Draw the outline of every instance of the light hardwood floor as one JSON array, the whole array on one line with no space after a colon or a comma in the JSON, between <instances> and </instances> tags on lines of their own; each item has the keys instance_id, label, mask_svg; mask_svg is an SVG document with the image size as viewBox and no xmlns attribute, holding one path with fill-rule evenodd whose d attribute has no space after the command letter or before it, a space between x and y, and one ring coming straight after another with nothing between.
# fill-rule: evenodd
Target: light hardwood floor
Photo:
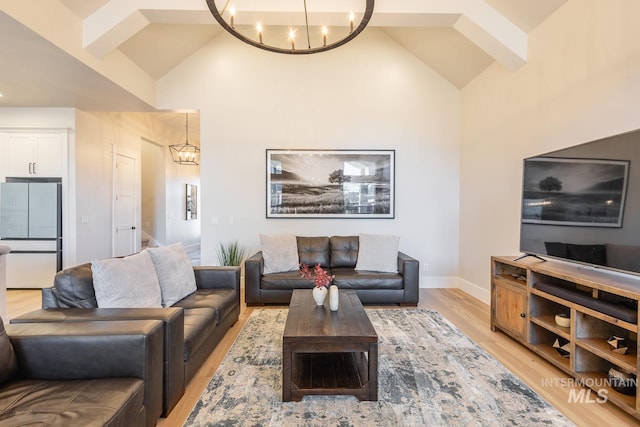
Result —
<instances>
[{"instance_id":1,"label":"light hardwood floor","mask_svg":"<svg viewBox=\"0 0 640 427\"><path fill-rule=\"evenodd\" d=\"M490 327L490 312L488 306L459 290L451 289L421 289L419 308L435 309L474 341L481 346L537 392L579 426L627 426L640 425L640 421L609 403L569 403L570 392L572 388L562 381L568 378L565 374L501 332L491 332ZM169 427L182 426L219 364L241 330L252 310L243 305L240 320L226 335L221 343L203 365L188 385L184 395L168 418L158 420L157 427ZM40 290L9 290L7 297L9 319L40 307Z\"/></svg>"}]
</instances>

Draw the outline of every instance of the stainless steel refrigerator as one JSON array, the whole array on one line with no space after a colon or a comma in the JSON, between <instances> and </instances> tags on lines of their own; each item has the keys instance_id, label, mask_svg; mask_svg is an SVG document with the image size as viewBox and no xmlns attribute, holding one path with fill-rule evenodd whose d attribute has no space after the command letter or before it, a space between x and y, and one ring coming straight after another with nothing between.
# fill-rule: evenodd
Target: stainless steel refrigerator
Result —
<instances>
[{"instance_id":1,"label":"stainless steel refrigerator","mask_svg":"<svg viewBox=\"0 0 640 427\"><path fill-rule=\"evenodd\" d=\"M62 195L60 178L7 178L5 183L0 183L0 240L11 247L11 252L7 258L7 288L38 288L52 286L55 273L62 269L62 218L61 203Z\"/></svg>"}]
</instances>

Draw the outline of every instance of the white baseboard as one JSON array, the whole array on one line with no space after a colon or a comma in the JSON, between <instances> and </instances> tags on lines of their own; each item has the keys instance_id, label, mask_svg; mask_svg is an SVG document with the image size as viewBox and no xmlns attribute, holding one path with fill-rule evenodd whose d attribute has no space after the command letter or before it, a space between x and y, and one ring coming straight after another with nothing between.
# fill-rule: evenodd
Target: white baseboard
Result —
<instances>
[{"instance_id":1,"label":"white baseboard","mask_svg":"<svg viewBox=\"0 0 640 427\"><path fill-rule=\"evenodd\" d=\"M148 247L158 247L163 246L161 243L152 236L147 233L143 231L141 231L141 239L144 243L145 239L148 243L147 244Z\"/></svg>"},{"instance_id":2,"label":"white baseboard","mask_svg":"<svg viewBox=\"0 0 640 427\"><path fill-rule=\"evenodd\" d=\"M459 286L457 277L449 277L445 276L441 277L425 276L420 276L420 288L458 288Z\"/></svg>"},{"instance_id":3,"label":"white baseboard","mask_svg":"<svg viewBox=\"0 0 640 427\"><path fill-rule=\"evenodd\" d=\"M484 303L490 304L490 291L483 288L473 283L457 277L443 277L421 276L420 279L420 288L456 288L461 290Z\"/></svg>"},{"instance_id":4,"label":"white baseboard","mask_svg":"<svg viewBox=\"0 0 640 427\"><path fill-rule=\"evenodd\" d=\"M459 284L458 288L473 297L479 300L488 305L490 304L490 291L479 286L471 282L459 278L458 280Z\"/></svg>"}]
</instances>

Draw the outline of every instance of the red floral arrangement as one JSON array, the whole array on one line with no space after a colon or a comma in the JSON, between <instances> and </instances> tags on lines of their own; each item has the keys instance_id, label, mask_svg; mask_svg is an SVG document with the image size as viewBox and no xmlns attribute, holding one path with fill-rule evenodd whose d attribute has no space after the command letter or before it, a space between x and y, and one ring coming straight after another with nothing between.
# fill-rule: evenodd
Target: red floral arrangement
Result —
<instances>
[{"instance_id":1,"label":"red floral arrangement","mask_svg":"<svg viewBox=\"0 0 640 427\"><path fill-rule=\"evenodd\" d=\"M322 269L319 263L313 268L313 271L309 269L308 265L304 264L300 264L300 272L303 279L313 280L314 285L317 287L327 287L335 277L335 275L329 276L326 271Z\"/></svg>"}]
</instances>

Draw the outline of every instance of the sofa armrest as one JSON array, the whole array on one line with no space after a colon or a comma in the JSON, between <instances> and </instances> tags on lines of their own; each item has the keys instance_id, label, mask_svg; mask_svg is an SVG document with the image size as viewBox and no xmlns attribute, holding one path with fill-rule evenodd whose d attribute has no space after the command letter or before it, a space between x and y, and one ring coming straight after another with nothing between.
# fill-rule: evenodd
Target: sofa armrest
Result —
<instances>
[{"instance_id":1,"label":"sofa armrest","mask_svg":"<svg viewBox=\"0 0 640 427\"><path fill-rule=\"evenodd\" d=\"M21 377L29 379L56 380L68 380L125 377L134 377L144 380L145 396L144 401L147 414L147 425L153 425L162 412L162 347L163 343L162 322L155 320L108 322L79 322L71 324L49 323L30 323L6 325L6 330L18 359Z\"/></svg>"},{"instance_id":2,"label":"sofa armrest","mask_svg":"<svg viewBox=\"0 0 640 427\"><path fill-rule=\"evenodd\" d=\"M96 321L104 322L138 320L158 320L163 322L163 364L163 387L164 391L163 414L167 415L183 395L185 386L183 353L184 345L184 312L182 308L176 307L169 307L165 308L60 308L36 310L11 319L11 324L32 323L63 323L67 324L79 322Z\"/></svg>"},{"instance_id":3,"label":"sofa armrest","mask_svg":"<svg viewBox=\"0 0 640 427\"><path fill-rule=\"evenodd\" d=\"M196 285L198 289L209 289L222 288L235 289L240 294L240 284L241 268L236 266L208 266L200 267L196 266L194 270L196 281Z\"/></svg>"},{"instance_id":4,"label":"sofa armrest","mask_svg":"<svg viewBox=\"0 0 640 427\"><path fill-rule=\"evenodd\" d=\"M416 259L402 252L398 252L398 272L403 276L404 288L404 299L403 303L414 305L418 303L419 299L419 261Z\"/></svg>"},{"instance_id":5,"label":"sofa armrest","mask_svg":"<svg viewBox=\"0 0 640 427\"><path fill-rule=\"evenodd\" d=\"M41 296L42 298L42 309L49 308L56 308L60 307L60 306L54 292L54 287L44 288L43 287Z\"/></svg>"},{"instance_id":6,"label":"sofa armrest","mask_svg":"<svg viewBox=\"0 0 640 427\"><path fill-rule=\"evenodd\" d=\"M245 260L245 302L248 304L257 304L261 303L260 292L260 282L264 269L264 261L261 250Z\"/></svg>"}]
</instances>

